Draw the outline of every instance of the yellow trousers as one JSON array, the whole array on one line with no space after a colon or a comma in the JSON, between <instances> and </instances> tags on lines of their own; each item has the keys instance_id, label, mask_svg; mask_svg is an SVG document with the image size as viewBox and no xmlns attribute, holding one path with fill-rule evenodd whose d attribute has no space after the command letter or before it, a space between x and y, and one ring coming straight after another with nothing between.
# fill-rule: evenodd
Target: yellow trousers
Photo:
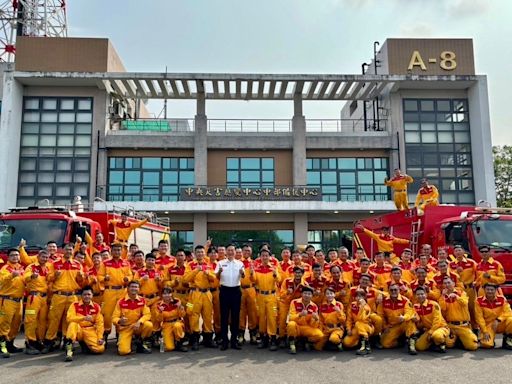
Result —
<instances>
[{"instance_id":1,"label":"yellow trousers","mask_svg":"<svg viewBox=\"0 0 512 384\"><path fill-rule=\"evenodd\" d=\"M200 317L203 321L203 332L212 334L213 330L212 320L213 322L213 309L212 296L211 292L201 292L196 290L190 292L189 299L187 305L187 312L190 324L191 332L201 332L200 323Z\"/></svg>"},{"instance_id":2,"label":"yellow trousers","mask_svg":"<svg viewBox=\"0 0 512 384\"><path fill-rule=\"evenodd\" d=\"M174 290L173 296L176 298L180 300L181 304L184 308L187 308L188 298L189 294L187 293L179 293L175 291ZM184 320L185 332L188 333L190 332L189 316L185 316L183 320Z\"/></svg>"},{"instance_id":3,"label":"yellow trousers","mask_svg":"<svg viewBox=\"0 0 512 384\"><path fill-rule=\"evenodd\" d=\"M351 334L346 336L343 341L344 346L347 348L353 348L357 346L361 337L367 339L374 334L374 328L371 323L356 321L351 330Z\"/></svg>"},{"instance_id":4,"label":"yellow trousers","mask_svg":"<svg viewBox=\"0 0 512 384\"><path fill-rule=\"evenodd\" d=\"M277 297L272 294L269 295L257 294L257 308L259 324L259 332L266 335L271 336L275 336L277 333Z\"/></svg>"},{"instance_id":5,"label":"yellow trousers","mask_svg":"<svg viewBox=\"0 0 512 384\"><path fill-rule=\"evenodd\" d=\"M406 337L410 337L417 332L416 324L412 321L405 321L402 323L394 325L389 328L385 329L380 338L381 344L383 348L393 348L397 346L399 337L405 334Z\"/></svg>"},{"instance_id":6,"label":"yellow trousers","mask_svg":"<svg viewBox=\"0 0 512 384\"><path fill-rule=\"evenodd\" d=\"M242 288L242 292L240 313L240 317L239 330L245 330L247 326L251 330L256 329L258 326L257 312L256 305L256 292L254 286L249 288Z\"/></svg>"},{"instance_id":7,"label":"yellow trousers","mask_svg":"<svg viewBox=\"0 0 512 384\"><path fill-rule=\"evenodd\" d=\"M40 341L44 340L46 331L47 324L48 310L47 297L42 297L38 294L28 295L25 311L24 321L25 337L27 341Z\"/></svg>"},{"instance_id":8,"label":"yellow trousers","mask_svg":"<svg viewBox=\"0 0 512 384\"><path fill-rule=\"evenodd\" d=\"M105 352L105 344L98 344L99 338L97 334L95 326L81 327L78 323L72 322L68 326L66 337L74 342L79 341L83 341L87 346L91 352L99 354ZM101 339L103 336L101 334Z\"/></svg>"},{"instance_id":9,"label":"yellow trousers","mask_svg":"<svg viewBox=\"0 0 512 384\"><path fill-rule=\"evenodd\" d=\"M393 196L395 205L398 211L407 210L408 208L408 198L407 191L401 192L399 192L395 191Z\"/></svg>"},{"instance_id":10,"label":"yellow trousers","mask_svg":"<svg viewBox=\"0 0 512 384\"><path fill-rule=\"evenodd\" d=\"M176 342L178 342L184 337L185 333L185 327L183 321L179 320L172 322L164 322L162 325L162 331L161 329L165 350L166 351L173 351L176 347Z\"/></svg>"},{"instance_id":11,"label":"yellow trousers","mask_svg":"<svg viewBox=\"0 0 512 384\"><path fill-rule=\"evenodd\" d=\"M112 326L112 316L118 301L126 296L126 289L123 288L118 290L110 289L105 289L103 296L102 314L104 318L104 328L106 333L110 333Z\"/></svg>"},{"instance_id":12,"label":"yellow trousers","mask_svg":"<svg viewBox=\"0 0 512 384\"><path fill-rule=\"evenodd\" d=\"M16 301L6 298L0 298L0 336L5 337L8 341L14 340L18 333L20 328L22 317L22 299Z\"/></svg>"},{"instance_id":13,"label":"yellow trousers","mask_svg":"<svg viewBox=\"0 0 512 384\"><path fill-rule=\"evenodd\" d=\"M294 321L289 321L287 325L287 333L289 337L297 338L302 337L306 338L309 342L314 343L314 348L317 350L321 350L323 346L323 341L324 335L322 331L318 328L303 325L299 325Z\"/></svg>"},{"instance_id":14,"label":"yellow trousers","mask_svg":"<svg viewBox=\"0 0 512 384\"><path fill-rule=\"evenodd\" d=\"M139 336L143 339L148 338L152 335L153 329L153 324L149 321L145 321L147 322L142 323L138 330L134 330L132 326L117 326L118 342L118 355L126 355L131 353L131 345L132 339L134 335Z\"/></svg>"},{"instance_id":15,"label":"yellow trousers","mask_svg":"<svg viewBox=\"0 0 512 384\"><path fill-rule=\"evenodd\" d=\"M220 334L221 330L220 317L220 299L219 294L220 292L218 287L216 290L212 292L212 297L213 315L213 319L214 329L215 333Z\"/></svg>"},{"instance_id":16,"label":"yellow trousers","mask_svg":"<svg viewBox=\"0 0 512 384\"><path fill-rule=\"evenodd\" d=\"M67 296L55 294L52 297L50 305L48 312L48 324L45 338L49 340L54 340L57 338L57 334L60 328L64 336L67 331L68 326L66 318L68 309L71 304L77 301L77 295Z\"/></svg>"},{"instance_id":17,"label":"yellow trousers","mask_svg":"<svg viewBox=\"0 0 512 384\"><path fill-rule=\"evenodd\" d=\"M466 350L476 350L478 347L478 340L476 335L472 331L470 326L458 325L449 324L451 334L454 338L453 342L449 346L450 348L452 346L458 337L461 341L463 346Z\"/></svg>"},{"instance_id":18,"label":"yellow trousers","mask_svg":"<svg viewBox=\"0 0 512 384\"><path fill-rule=\"evenodd\" d=\"M512 317L509 317L498 323L496 330L492 329L492 324L486 324L490 331L490 341L483 341L483 335L482 330L480 336L480 344L482 348L494 348L494 342L496 334L507 334L512 335Z\"/></svg>"},{"instance_id":19,"label":"yellow trousers","mask_svg":"<svg viewBox=\"0 0 512 384\"><path fill-rule=\"evenodd\" d=\"M372 323L374 330L374 334L376 335L380 335L378 334L382 333L383 325L383 320L381 316L376 313L371 313L370 316L370 320Z\"/></svg>"},{"instance_id":20,"label":"yellow trousers","mask_svg":"<svg viewBox=\"0 0 512 384\"><path fill-rule=\"evenodd\" d=\"M331 344L335 345L338 345L342 343L343 339L344 332L343 329L339 328L335 328L331 329L327 328L323 330L323 336L321 340L320 347L320 349L323 349L328 340Z\"/></svg>"},{"instance_id":21,"label":"yellow trousers","mask_svg":"<svg viewBox=\"0 0 512 384\"><path fill-rule=\"evenodd\" d=\"M278 318L279 322L279 336L280 338L284 338L287 334L287 321L290 303L284 303L280 301L279 302Z\"/></svg>"},{"instance_id":22,"label":"yellow trousers","mask_svg":"<svg viewBox=\"0 0 512 384\"><path fill-rule=\"evenodd\" d=\"M425 351L433 344L437 346L444 344L449 344L449 339L450 331L448 327L441 327L432 332L431 336L429 338L429 331L427 330L417 339L416 344L416 349L419 351Z\"/></svg>"}]
</instances>

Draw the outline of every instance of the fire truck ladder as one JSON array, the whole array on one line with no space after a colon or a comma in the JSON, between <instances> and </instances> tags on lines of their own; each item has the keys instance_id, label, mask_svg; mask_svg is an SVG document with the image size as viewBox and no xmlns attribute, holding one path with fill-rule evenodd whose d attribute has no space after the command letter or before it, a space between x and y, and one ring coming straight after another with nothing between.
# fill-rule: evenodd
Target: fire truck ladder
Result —
<instances>
[{"instance_id":1,"label":"fire truck ladder","mask_svg":"<svg viewBox=\"0 0 512 384\"><path fill-rule=\"evenodd\" d=\"M416 220L418 221L413 221L411 224L411 235L410 244L413 255L415 257L417 256L418 246L418 242L420 234L421 223L421 219Z\"/></svg>"}]
</instances>

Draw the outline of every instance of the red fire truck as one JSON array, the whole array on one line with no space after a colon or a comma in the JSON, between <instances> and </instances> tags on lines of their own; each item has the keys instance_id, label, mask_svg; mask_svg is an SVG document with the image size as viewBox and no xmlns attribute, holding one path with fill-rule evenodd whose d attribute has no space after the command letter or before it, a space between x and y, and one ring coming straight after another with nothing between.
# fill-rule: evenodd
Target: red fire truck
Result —
<instances>
[{"instance_id":1,"label":"red fire truck","mask_svg":"<svg viewBox=\"0 0 512 384\"><path fill-rule=\"evenodd\" d=\"M431 244L435 257L439 247L444 247L451 253L454 245L461 244L467 251L469 256L478 262L482 259L477 247L484 244L490 246L493 258L500 262L504 268L506 276L506 282L502 287L505 295L512 300L512 209L500 208L489 208L469 206L456 206L442 205L435 207L428 207L425 211L423 216L418 216L416 210L400 211L372 217L357 222L354 228L354 234L353 249L360 247L365 250L366 255L370 257L376 253L377 249L375 241L360 231L357 223L376 233L380 233L383 227L389 227L393 236L410 240L410 245L395 245L394 250L398 256L405 247L410 247L416 257L420 245L427 243Z\"/></svg>"},{"instance_id":2,"label":"red fire truck","mask_svg":"<svg viewBox=\"0 0 512 384\"><path fill-rule=\"evenodd\" d=\"M120 214L116 212L100 211L81 211L77 213L71 210L61 207L31 207L27 208L12 208L9 213L0 214L0 255L5 261L7 249L17 246L22 238L26 240L27 250L31 255L45 247L47 242L51 240L56 241L59 248L69 242L74 242L77 235L84 238L86 230L94 238L95 233L102 232L105 238L105 243L110 244L114 239L114 229L108 222L113 219L120 219ZM169 233L168 226L152 222L148 222L143 226L134 230L131 235L130 242L137 243L143 251L148 252L157 245L159 240ZM136 220L130 216L129 221Z\"/></svg>"}]
</instances>

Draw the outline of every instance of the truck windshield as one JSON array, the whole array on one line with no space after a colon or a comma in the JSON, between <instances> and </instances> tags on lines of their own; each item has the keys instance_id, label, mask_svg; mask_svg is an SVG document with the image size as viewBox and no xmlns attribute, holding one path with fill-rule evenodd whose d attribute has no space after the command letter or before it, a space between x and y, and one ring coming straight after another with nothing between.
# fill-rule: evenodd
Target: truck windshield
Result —
<instances>
[{"instance_id":1,"label":"truck windshield","mask_svg":"<svg viewBox=\"0 0 512 384\"><path fill-rule=\"evenodd\" d=\"M25 239L28 248L34 247L42 250L50 240L55 241L59 247L63 246L67 226L67 222L63 220L39 219L29 219L25 220L0 220L0 249L4 249L18 246L21 239Z\"/></svg>"},{"instance_id":2,"label":"truck windshield","mask_svg":"<svg viewBox=\"0 0 512 384\"><path fill-rule=\"evenodd\" d=\"M487 245L509 249L512 248L512 221L498 220L481 220L472 224L474 235L477 245Z\"/></svg>"}]
</instances>

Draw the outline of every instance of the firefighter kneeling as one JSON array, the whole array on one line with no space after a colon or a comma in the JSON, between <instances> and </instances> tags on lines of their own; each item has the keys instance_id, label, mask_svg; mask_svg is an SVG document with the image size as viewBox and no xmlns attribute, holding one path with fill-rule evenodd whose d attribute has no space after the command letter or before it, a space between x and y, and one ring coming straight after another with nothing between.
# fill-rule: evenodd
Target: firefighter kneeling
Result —
<instances>
[{"instance_id":1,"label":"firefighter kneeling","mask_svg":"<svg viewBox=\"0 0 512 384\"><path fill-rule=\"evenodd\" d=\"M116 326L118 337L118 351L119 355L126 355L131 353L131 344L133 335L140 336L142 340L138 345L137 352L146 353L151 353L151 338L153 330L153 325L150 320L151 318L151 313L144 299L138 295L140 287L138 281L131 281L128 285L128 292L127 296L119 300L115 308L112 319L113 324Z\"/></svg>"},{"instance_id":2,"label":"firefighter kneeling","mask_svg":"<svg viewBox=\"0 0 512 384\"><path fill-rule=\"evenodd\" d=\"M487 282L484 286L485 295L477 298L475 308L476 323L477 322L481 332L480 345L484 348L493 348L496 334L503 333L503 341L502 348L512 350L512 311L505 297L497 294L498 286Z\"/></svg>"},{"instance_id":3,"label":"firefighter kneeling","mask_svg":"<svg viewBox=\"0 0 512 384\"><path fill-rule=\"evenodd\" d=\"M163 351L172 351L176 349L182 352L187 352L187 347L183 346L181 341L185 335L185 325L183 319L186 313L179 299L174 299L171 288L165 287L162 292L162 300L157 303L155 309L156 328L161 330L163 346Z\"/></svg>"},{"instance_id":4,"label":"firefighter kneeling","mask_svg":"<svg viewBox=\"0 0 512 384\"><path fill-rule=\"evenodd\" d=\"M341 302L335 300L335 292L333 288L328 287L325 291L325 299L320 308L320 317L324 335L322 339L322 348L327 341L337 348L338 352L343 350L342 341L343 341L344 329L346 318L343 305Z\"/></svg>"},{"instance_id":5,"label":"firefighter kneeling","mask_svg":"<svg viewBox=\"0 0 512 384\"><path fill-rule=\"evenodd\" d=\"M318 309L318 306L311 300L313 296L313 289L307 285L302 288L302 298L293 300L290 305L289 314L289 321L287 325L287 333L289 338L290 350L290 354L296 354L296 347L295 342L297 338L301 337L306 338L306 349L309 349L309 343L314 343L314 348L321 351L322 345L323 333L320 328Z\"/></svg>"},{"instance_id":6,"label":"firefighter kneeling","mask_svg":"<svg viewBox=\"0 0 512 384\"><path fill-rule=\"evenodd\" d=\"M97 354L105 352L105 343L103 338L104 328L104 322L100 305L92 301L93 295L93 289L89 286L85 286L82 291L82 300L74 303L69 307L67 314L67 319L68 325L65 342L66 356L65 361L73 361L73 343L79 341L82 351Z\"/></svg>"}]
</instances>

